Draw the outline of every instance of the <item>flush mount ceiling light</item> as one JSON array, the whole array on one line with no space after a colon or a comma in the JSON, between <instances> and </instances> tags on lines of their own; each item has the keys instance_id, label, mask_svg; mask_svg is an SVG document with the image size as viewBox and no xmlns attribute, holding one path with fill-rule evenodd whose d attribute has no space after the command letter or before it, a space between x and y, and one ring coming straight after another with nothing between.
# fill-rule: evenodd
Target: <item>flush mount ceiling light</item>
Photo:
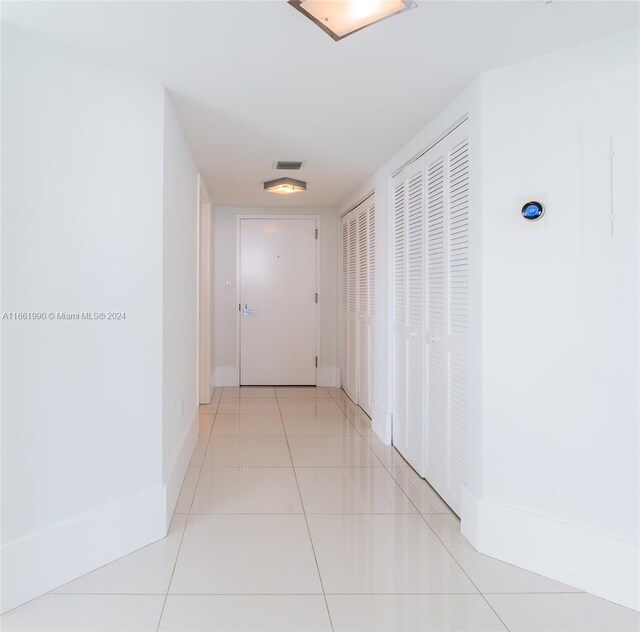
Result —
<instances>
[{"instance_id":1,"label":"flush mount ceiling light","mask_svg":"<svg viewBox=\"0 0 640 632\"><path fill-rule=\"evenodd\" d=\"M288 3L306 16L336 41L340 40L349 35L383 19L416 7L417 3L413 0L289 0Z\"/></svg>"},{"instance_id":2,"label":"flush mount ceiling light","mask_svg":"<svg viewBox=\"0 0 640 632\"><path fill-rule=\"evenodd\" d=\"M304 181L298 180L291 178L285 177L265 182L264 183L264 190L281 195L285 195L307 190L307 183Z\"/></svg>"}]
</instances>

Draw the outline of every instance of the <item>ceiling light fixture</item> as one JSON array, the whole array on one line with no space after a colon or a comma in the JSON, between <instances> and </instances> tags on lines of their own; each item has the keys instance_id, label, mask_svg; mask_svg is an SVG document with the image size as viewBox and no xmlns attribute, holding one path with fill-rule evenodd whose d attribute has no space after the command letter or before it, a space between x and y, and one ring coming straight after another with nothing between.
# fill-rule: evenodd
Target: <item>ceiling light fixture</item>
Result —
<instances>
[{"instance_id":1,"label":"ceiling light fixture","mask_svg":"<svg viewBox=\"0 0 640 632\"><path fill-rule=\"evenodd\" d=\"M418 6L414 0L289 0L288 3L306 16L336 41L340 40L349 35L381 20Z\"/></svg>"},{"instance_id":2,"label":"ceiling light fixture","mask_svg":"<svg viewBox=\"0 0 640 632\"><path fill-rule=\"evenodd\" d=\"M307 190L307 182L285 177L274 180L264 182L264 190L281 195L285 195Z\"/></svg>"}]
</instances>

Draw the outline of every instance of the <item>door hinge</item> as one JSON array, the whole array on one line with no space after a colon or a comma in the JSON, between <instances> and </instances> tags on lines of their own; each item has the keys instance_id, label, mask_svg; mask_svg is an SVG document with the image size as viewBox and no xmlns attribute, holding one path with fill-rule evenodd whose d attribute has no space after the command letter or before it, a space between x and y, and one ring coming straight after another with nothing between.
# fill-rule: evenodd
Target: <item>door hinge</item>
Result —
<instances>
[{"instance_id":1,"label":"door hinge","mask_svg":"<svg viewBox=\"0 0 640 632\"><path fill-rule=\"evenodd\" d=\"M238 308L240 312L241 310L241 303L239 303L239 307Z\"/></svg>"},{"instance_id":2,"label":"door hinge","mask_svg":"<svg viewBox=\"0 0 640 632\"><path fill-rule=\"evenodd\" d=\"M315 293L315 302L317 305L318 301L318 293Z\"/></svg>"},{"instance_id":3,"label":"door hinge","mask_svg":"<svg viewBox=\"0 0 640 632\"><path fill-rule=\"evenodd\" d=\"M318 230L316 227L315 232L315 238L317 241L318 237Z\"/></svg>"},{"instance_id":4,"label":"door hinge","mask_svg":"<svg viewBox=\"0 0 640 632\"><path fill-rule=\"evenodd\" d=\"M316 355L315 360L315 366L317 369L318 365L318 358Z\"/></svg>"}]
</instances>

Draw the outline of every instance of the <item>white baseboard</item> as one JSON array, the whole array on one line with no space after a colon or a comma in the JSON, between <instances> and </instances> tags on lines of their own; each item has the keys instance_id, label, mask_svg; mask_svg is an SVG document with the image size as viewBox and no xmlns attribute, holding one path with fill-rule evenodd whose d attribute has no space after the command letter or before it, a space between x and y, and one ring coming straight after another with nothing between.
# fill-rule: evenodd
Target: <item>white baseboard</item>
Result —
<instances>
[{"instance_id":1,"label":"white baseboard","mask_svg":"<svg viewBox=\"0 0 640 632\"><path fill-rule=\"evenodd\" d=\"M391 445L392 429L392 420L391 413L387 412L385 408L374 402L373 406L372 429L381 440L387 445Z\"/></svg>"},{"instance_id":2,"label":"white baseboard","mask_svg":"<svg viewBox=\"0 0 640 632\"><path fill-rule=\"evenodd\" d=\"M318 387L340 387L340 369L333 367L318 367L316 377Z\"/></svg>"},{"instance_id":3,"label":"white baseboard","mask_svg":"<svg viewBox=\"0 0 640 632\"><path fill-rule=\"evenodd\" d=\"M463 493L462 523L461 532L479 552L488 555L633 609L640 610L640 590L638 576L639 545L540 515L480 498L467 489Z\"/></svg>"},{"instance_id":4,"label":"white baseboard","mask_svg":"<svg viewBox=\"0 0 640 632\"><path fill-rule=\"evenodd\" d=\"M203 393L200 397L199 405L206 405L210 403L212 399L214 391L214 387L209 386Z\"/></svg>"},{"instance_id":5,"label":"white baseboard","mask_svg":"<svg viewBox=\"0 0 640 632\"><path fill-rule=\"evenodd\" d=\"M234 365L230 367L217 367L215 370L215 386L220 387L229 387L238 386L238 380L237 369Z\"/></svg>"},{"instance_id":6,"label":"white baseboard","mask_svg":"<svg viewBox=\"0 0 640 632\"><path fill-rule=\"evenodd\" d=\"M229 387L238 386L237 368L235 366L231 367L216 367L212 378L216 387ZM317 385L325 387L340 387L340 370L334 367L319 367L317 370Z\"/></svg>"},{"instance_id":7,"label":"white baseboard","mask_svg":"<svg viewBox=\"0 0 640 632\"><path fill-rule=\"evenodd\" d=\"M98 568L166 536L166 495L164 486L158 486L143 493L120 500L8 543L2 547L2 588L0 612L5 612Z\"/></svg>"},{"instance_id":8,"label":"white baseboard","mask_svg":"<svg viewBox=\"0 0 640 632\"><path fill-rule=\"evenodd\" d=\"M197 408L191 422L186 430L166 484L137 495L112 503L4 545L1 552L2 593L0 597L0 613L5 612L115 560L165 537L189 463L197 441L199 417Z\"/></svg>"},{"instance_id":9,"label":"white baseboard","mask_svg":"<svg viewBox=\"0 0 640 632\"><path fill-rule=\"evenodd\" d=\"M180 447L175 454L174 461L165 485L166 495L166 522L167 530L176 505L182 484L194 450L196 445L199 429L199 411L196 409L191 421L186 429L181 442Z\"/></svg>"}]
</instances>

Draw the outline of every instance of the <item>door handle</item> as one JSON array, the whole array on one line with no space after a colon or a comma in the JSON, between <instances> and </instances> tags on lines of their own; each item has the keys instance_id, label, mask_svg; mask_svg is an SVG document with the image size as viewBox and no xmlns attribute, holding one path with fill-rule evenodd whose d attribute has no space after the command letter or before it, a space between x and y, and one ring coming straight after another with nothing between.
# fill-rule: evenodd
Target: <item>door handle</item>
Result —
<instances>
[{"instance_id":1,"label":"door handle","mask_svg":"<svg viewBox=\"0 0 640 632\"><path fill-rule=\"evenodd\" d=\"M256 310L250 309L248 305L249 304L245 304L243 308L243 315L247 316L248 315L255 314L256 312Z\"/></svg>"}]
</instances>

